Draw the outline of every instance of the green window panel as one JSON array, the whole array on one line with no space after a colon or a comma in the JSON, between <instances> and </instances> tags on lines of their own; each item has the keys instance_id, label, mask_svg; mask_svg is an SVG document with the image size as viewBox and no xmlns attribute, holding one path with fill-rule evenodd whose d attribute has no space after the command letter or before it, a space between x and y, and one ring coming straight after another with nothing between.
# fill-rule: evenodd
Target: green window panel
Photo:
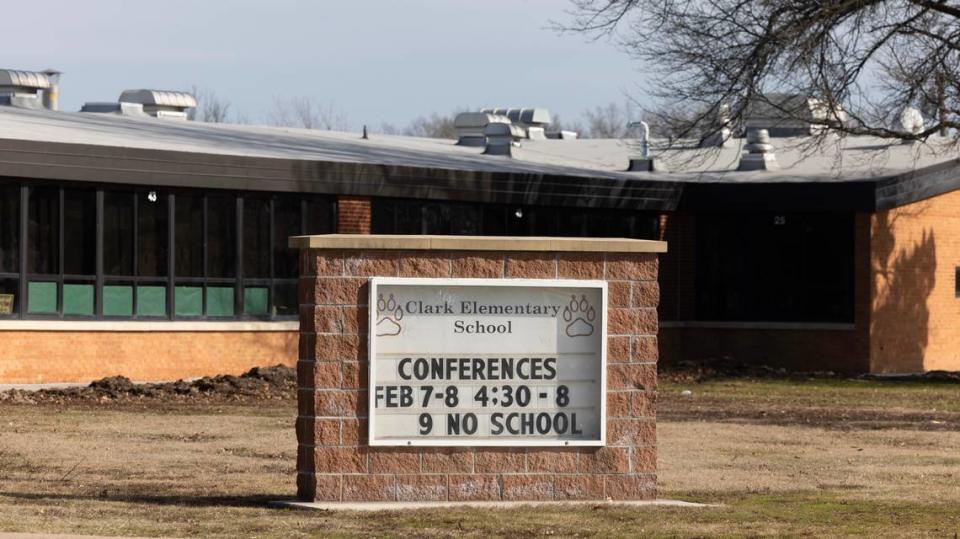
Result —
<instances>
[{"instance_id":1,"label":"green window panel","mask_svg":"<svg viewBox=\"0 0 960 539\"><path fill-rule=\"evenodd\" d=\"M268 314L269 310L268 295L268 289L265 287L245 287L244 292L244 313L252 315L263 315Z\"/></svg>"},{"instance_id":2,"label":"green window panel","mask_svg":"<svg viewBox=\"0 0 960 539\"><path fill-rule=\"evenodd\" d=\"M206 289L207 297L207 316L219 316L221 317L234 315L234 287L209 287Z\"/></svg>"},{"instance_id":3,"label":"green window panel","mask_svg":"<svg viewBox=\"0 0 960 539\"><path fill-rule=\"evenodd\" d=\"M175 314L178 316L201 316L203 307L203 288L196 286L177 286L175 289Z\"/></svg>"},{"instance_id":4,"label":"green window panel","mask_svg":"<svg viewBox=\"0 0 960 539\"><path fill-rule=\"evenodd\" d=\"M162 286L137 286L137 316L166 316L166 287Z\"/></svg>"},{"instance_id":5,"label":"green window panel","mask_svg":"<svg viewBox=\"0 0 960 539\"><path fill-rule=\"evenodd\" d=\"M103 314L106 316L132 316L133 312L133 286L111 285L105 285L103 288Z\"/></svg>"},{"instance_id":6,"label":"green window panel","mask_svg":"<svg viewBox=\"0 0 960 539\"><path fill-rule=\"evenodd\" d=\"M28 283L28 313L39 314L55 314L57 311L57 283L49 282L38 282L32 281Z\"/></svg>"},{"instance_id":7,"label":"green window panel","mask_svg":"<svg viewBox=\"0 0 960 539\"><path fill-rule=\"evenodd\" d=\"M65 315L77 315L92 316L94 313L94 296L95 288L93 284L64 284L63 289L63 311Z\"/></svg>"}]
</instances>

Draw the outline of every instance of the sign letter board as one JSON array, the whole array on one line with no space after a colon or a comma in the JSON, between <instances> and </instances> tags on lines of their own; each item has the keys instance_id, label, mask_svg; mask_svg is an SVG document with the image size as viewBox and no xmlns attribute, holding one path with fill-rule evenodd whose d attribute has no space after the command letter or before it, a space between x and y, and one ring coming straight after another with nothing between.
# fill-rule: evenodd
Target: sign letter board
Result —
<instances>
[{"instance_id":1,"label":"sign letter board","mask_svg":"<svg viewBox=\"0 0 960 539\"><path fill-rule=\"evenodd\" d=\"M370 336L369 441L372 446L600 446L605 440L606 283L601 281L555 280L447 279L377 278L370 279Z\"/></svg>"}]
</instances>

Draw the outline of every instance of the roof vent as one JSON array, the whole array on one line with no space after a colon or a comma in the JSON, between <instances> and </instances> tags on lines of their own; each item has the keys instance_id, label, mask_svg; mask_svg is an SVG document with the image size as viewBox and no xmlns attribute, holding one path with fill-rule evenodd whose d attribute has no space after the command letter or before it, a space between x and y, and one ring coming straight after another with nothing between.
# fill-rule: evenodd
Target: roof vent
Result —
<instances>
[{"instance_id":1,"label":"roof vent","mask_svg":"<svg viewBox=\"0 0 960 539\"><path fill-rule=\"evenodd\" d=\"M546 138L550 139L554 139L571 140L578 139L579 133L575 131L567 130L560 130L556 131L546 132Z\"/></svg>"},{"instance_id":2,"label":"roof vent","mask_svg":"<svg viewBox=\"0 0 960 539\"><path fill-rule=\"evenodd\" d=\"M547 138L546 132L546 128L551 122L551 115L547 109L539 108L486 108L481 110L482 113L492 114L507 117L514 124L522 128L525 133L525 138L531 139L542 140Z\"/></svg>"},{"instance_id":3,"label":"roof vent","mask_svg":"<svg viewBox=\"0 0 960 539\"><path fill-rule=\"evenodd\" d=\"M87 102L81 108L80 112L87 113L112 114L127 116L146 116L143 105L138 103L114 102Z\"/></svg>"},{"instance_id":4,"label":"roof vent","mask_svg":"<svg viewBox=\"0 0 960 539\"><path fill-rule=\"evenodd\" d=\"M825 128L824 124L846 123L847 118L845 112L836 104L831 112L830 105L819 99L798 94L770 93L752 101L746 111L744 127L748 132L753 129L766 129L771 137L809 136L821 133Z\"/></svg>"},{"instance_id":5,"label":"roof vent","mask_svg":"<svg viewBox=\"0 0 960 539\"><path fill-rule=\"evenodd\" d=\"M704 126L701 137L698 143L698 147L703 148L723 148L732 146L732 132L730 128L730 114L729 105L723 104L718 107L716 118L716 124Z\"/></svg>"},{"instance_id":6,"label":"roof vent","mask_svg":"<svg viewBox=\"0 0 960 539\"><path fill-rule=\"evenodd\" d=\"M464 112L457 115L454 120L454 125L458 134L458 145L466 146L481 147L486 146L487 140L484 131L487 125L494 123L502 123L509 124L510 120L505 116L496 115L483 112Z\"/></svg>"},{"instance_id":7,"label":"roof vent","mask_svg":"<svg viewBox=\"0 0 960 539\"><path fill-rule=\"evenodd\" d=\"M35 109L43 109L43 104L37 92L50 89L50 81L45 73L5 69L0 69L0 105L4 105Z\"/></svg>"},{"instance_id":8,"label":"roof vent","mask_svg":"<svg viewBox=\"0 0 960 539\"><path fill-rule=\"evenodd\" d=\"M650 131L649 124L644 121L637 121L627 123L627 128L631 130L635 130L639 129L641 137L639 142L640 156L631 156L627 171L632 172L649 172L658 171L663 172L667 171L661 160L654 158L650 153Z\"/></svg>"},{"instance_id":9,"label":"roof vent","mask_svg":"<svg viewBox=\"0 0 960 539\"><path fill-rule=\"evenodd\" d=\"M747 153L742 156L738 169L740 171L773 170L779 170L780 168L773 151L774 147L770 143L770 135L766 129L754 129L747 132L747 143L746 147Z\"/></svg>"},{"instance_id":10,"label":"roof vent","mask_svg":"<svg viewBox=\"0 0 960 539\"><path fill-rule=\"evenodd\" d=\"M483 131L486 142L486 146L484 154L491 155L496 155L511 156L513 148L520 146L519 140L525 138L524 128L508 123L497 122L488 124Z\"/></svg>"},{"instance_id":11,"label":"roof vent","mask_svg":"<svg viewBox=\"0 0 960 539\"><path fill-rule=\"evenodd\" d=\"M158 118L187 119L187 108L196 108L197 102L194 96L188 92L142 89L123 91L118 100L121 104L128 103L135 103L141 105L144 113Z\"/></svg>"},{"instance_id":12,"label":"roof vent","mask_svg":"<svg viewBox=\"0 0 960 539\"><path fill-rule=\"evenodd\" d=\"M42 98L44 107L50 110L57 111L59 110L59 82L62 72L56 70L51 68L49 68L41 72L48 77L49 85L43 92L43 96Z\"/></svg>"},{"instance_id":13,"label":"roof vent","mask_svg":"<svg viewBox=\"0 0 960 539\"><path fill-rule=\"evenodd\" d=\"M913 107L906 107L899 116L899 123L902 130L915 136L920 135L924 130L924 119L921 111ZM915 142L906 138L903 143L908 144Z\"/></svg>"}]
</instances>

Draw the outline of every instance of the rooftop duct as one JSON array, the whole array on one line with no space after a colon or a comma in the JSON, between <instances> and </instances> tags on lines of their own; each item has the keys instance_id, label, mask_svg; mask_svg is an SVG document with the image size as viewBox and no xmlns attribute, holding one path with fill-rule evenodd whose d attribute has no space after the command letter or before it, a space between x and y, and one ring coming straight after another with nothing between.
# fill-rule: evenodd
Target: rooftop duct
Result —
<instances>
[{"instance_id":1,"label":"rooftop duct","mask_svg":"<svg viewBox=\"0 0 960 539\"><path fill-rule=\"evenodd\" d=\"M125 116L146 116L142 104L136 103L114 102L87 102L81 108L80 112L87 113L113 114Z\"/></svg>"},{"instance_id":2,"label":"rooftop duct","mask_svg":"<svg viewBox=\"0 0 960 539\"><path fill-rule=\"evenodd\" d=\"M524 126L533 126L544 127L551 123L551 117L548 109L538 108L485 108L480 111L484 113L501 115L509 118L511 122Z\"/></svg>"},{"instance_id":3,"label":"rooftop duct","mask_svg":"<svg viewBox=\"0 0 960 539\"><path fill-rule=\"evenodd\" d=\"M819 99L797 94L771 93L751 102L746 112L744 126L747 132L753 129L766 129L770 137L808 136L822 132L825 128L824 123L828 124L845 123L847 118L845 113L838 105L831 111L828 104Z\"/></svg>"},{"instance_id":4,"label":"rooftop duct","mask_svg":"<svg viewBox=\"0 0 960 539\"><path fill-rule=\"evenodd\" d=\"M521 127L525 132L525 138L542 140L547 138L545 129L552 121L550 113L547 109L539 108L487 108L480 111L483 113L492 114L507 117L512 123Z\"/></svg>"},{"instance_id":5,"label":"rooftop duct","mask_svg":"<svg viewBox=\"0 0 960 539\"><path fill-rule=\"evenodd\" d=\"M187 109L196 107L198 103L193 95L187 92L143 89L123 90L118 100L121 104L132 103L141 105L144 113L160 118L187 119Z\"/></svg>"},{"instance_id":6,"label":"rooftop duct","mask_svg":"<svg viewBox=\"0 0 960 539\"><path fill-rule=\"evenodd\" d=\"M497 122L495 123L490 123L484 128L483 132L486 142L486 148L483 154L492 155L512 156L513 147L519 147L519 140L525 138L525 130L521 127L510 123Z\"/></svg>"},{"instance_id":7,"label":"rooftop duct","mask_svg":"<svg viewBox=\"0 0 960 539\"><path fill-rule=\"evenodd\" d=\"M0 69L0 105L5 105L42 110L43 106L38 92L49 89L51 85L49 78L46 74L38 72L4 69Z\"/></svg>"},{"instance_id":8,"label":"rooftop duct","mask_svg":"<svg viewBox=\"0 0 960 539\"><path fill-rule=\"evenodd\" d=\"M510 120L505 116L496 115L483 112L464 112L457 115L454 120L454 127L456 128L458 136L458 145L467 146L481 147L486 145L487 141L484 131L487 125L494 123L501 123L510 124Z\"/></svg>"},{"instance_id":9,"label":"rooftop duct","mask_svg":"<svg viewBox=\"0 0 960 539\"><path fill-rule=\"evenodd\" d=\"M55 111L59 110L59 80L62 72L49 68L41 72L48 77L49 85L46 89L43 90L43 106L48 109Z\"/></svg>"}]
</instances>

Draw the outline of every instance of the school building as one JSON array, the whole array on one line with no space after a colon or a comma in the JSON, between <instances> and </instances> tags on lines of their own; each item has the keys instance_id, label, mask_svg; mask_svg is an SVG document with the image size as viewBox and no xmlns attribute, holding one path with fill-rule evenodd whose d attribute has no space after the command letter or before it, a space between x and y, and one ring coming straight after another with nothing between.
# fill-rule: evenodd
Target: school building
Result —
<instances>
[{"instance_id":1,"label":"school building","mask_svg":"<svg viewBox=\"0 0 960 539\"><path fill-rule=\"evenodd\" d=\"M288 237L331 233L640 238L666 240L669 252L659 255L659 285L642 292L659 296L661 362L721 358L795 368L878 373L960 369L960 171L957 148L946 138L915 144L865 137L811 137L809 125L785 129L773 118L754 118L750 138L666 146L653 139L651 156L643 157L639 140L578 139L570 132L551 132L548 113L541 109L491 109L458 117L458 140L195 122L186 118L195 101L187 93L146 90L125 91L116 102L88 103L81 112L56 111L56 74L0 70L0 383L76 382L120 374L136 380L162 380L242 371L257 365L297 363L299 261Z\"/></svg>"}]
</instances>

